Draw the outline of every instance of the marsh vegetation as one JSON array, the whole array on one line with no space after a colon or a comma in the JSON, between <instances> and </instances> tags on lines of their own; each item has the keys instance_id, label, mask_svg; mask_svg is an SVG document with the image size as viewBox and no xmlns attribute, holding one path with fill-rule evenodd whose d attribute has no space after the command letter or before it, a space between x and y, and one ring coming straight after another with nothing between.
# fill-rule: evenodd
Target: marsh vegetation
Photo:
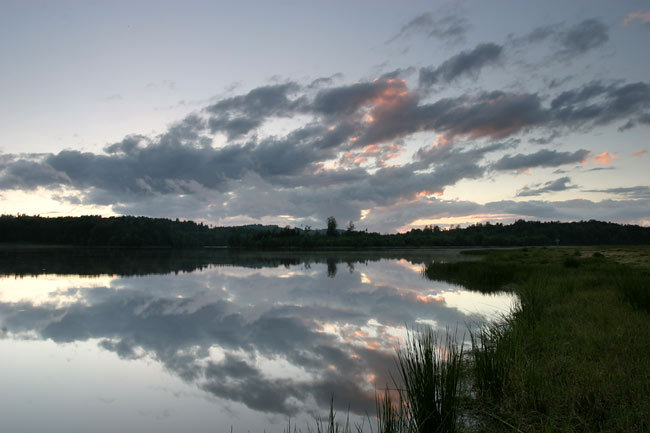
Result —
<instances>
[{"instance_id":1,"label":"marsh vegetation","mask_svg":"<svg viewBox=\"0 0 650 433\"><path fill-rule=\"evenodd\" d=\"M481 261L431 264L423 272L430 278L461 283L472 289L487 292L508 288L519 296L519 302L509 314L496 321L471 331L471 347L467 352L449 336L434 335L431 331L413 332L397 353L398 379L394 383L398 393L378 393L378 406L375 432L454 432L459 431L512 432L641 432L650 430L650 300L650 268L629 265L613 259L648 254L648 247L582 251L573 249L533 249L469 252L483 257Z\"/></svg>"}]
</instances>

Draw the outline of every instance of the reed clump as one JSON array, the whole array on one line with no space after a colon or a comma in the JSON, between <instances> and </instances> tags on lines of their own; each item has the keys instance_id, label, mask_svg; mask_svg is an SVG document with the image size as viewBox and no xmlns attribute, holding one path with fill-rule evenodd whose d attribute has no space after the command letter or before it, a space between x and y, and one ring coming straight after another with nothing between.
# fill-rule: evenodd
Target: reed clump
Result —
<instances>
[{"instance_id":1,"label":"reed clump","mask_svg":"<svg viewBox=\"0 0 650 433\"><path fill-rule=\"evenodd\" d=\"M404 402L409 424L413 433L438 432L453 432L457 431L461 385L461 375L463 359L463 347L456 342L455 334L448 332L442 337L428 328L409 333L404 347L397 350L398 368L402 386L398 388L400 400Z\"/></svg>"}]
</instances>

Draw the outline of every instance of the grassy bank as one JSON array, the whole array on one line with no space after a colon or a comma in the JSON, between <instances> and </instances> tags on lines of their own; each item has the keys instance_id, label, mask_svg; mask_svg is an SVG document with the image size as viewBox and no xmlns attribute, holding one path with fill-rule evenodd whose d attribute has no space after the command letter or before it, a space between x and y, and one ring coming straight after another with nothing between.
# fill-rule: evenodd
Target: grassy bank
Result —
<instances>
[{"instance_id":1,"label":"grassy bank","mask_svg":"<svg viewBox=\"0 0 650 433\"><path fill-rule=\"evenodd\" d=\"M429 278L460 282L475 290L490 291L504 286L520 295L521 304L512 314L487 328L475 332L469 365L475 397L470 400L467 408L481 423L481 431L650 432L650 268L623 263L636 256L646 256L650 249L641 247L632 249L581 250L571 249L528 249L504 251L484 251L481 261L450 264L434 264L425 269Z\"/></svg>"},{"instance_id":2,"label":"grassy bank","mask_svg":"<svg viewBox=\"0 0 650 433\"><path fill-rule=\"evenodd\" d=\"M473 330L471 350L464 354L452 337L433 334L430 330L412 332L407 342L398 352L398 369L393 392L378 393L377 420L364 428L337 425L333 415L313 431L346 432L369 430L380 433L472 432L650 432L650 278L650 247L597 249L549 248L469 252L482 257L476 261L431 264L423 271L428 278L461 283L471 289L487 292L507 289L519 294L520 302L510 314L484 328Z\"/></svg>"}]
</instances>

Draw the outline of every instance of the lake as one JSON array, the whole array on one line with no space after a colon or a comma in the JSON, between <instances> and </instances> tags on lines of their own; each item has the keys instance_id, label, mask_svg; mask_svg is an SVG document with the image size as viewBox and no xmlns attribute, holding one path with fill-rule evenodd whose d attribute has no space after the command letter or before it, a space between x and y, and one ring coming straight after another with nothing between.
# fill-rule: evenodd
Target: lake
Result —
<instances>
[{"instance_id":1,"label":"lake","mask_svg":"<svg viewBox=\"0 0 650 433\"><path fill-rule=\"evenodd\" d=\"M484 295L423 277L422 269L428 262L466 259L456 250L424 250L310 253L260 252L230 252L226 250L193 250L185 251L56 248L0 248L0 418L5 432L228 432L282 432L290 421L305 431L316 415L325 415L332 399L342 421L348 412L355 422L374 411L374 391L392 384L390 373L395 374L395 348L410 329L420 326L456 330L462 339L468 326L477 326L509 310L514 298L509 294Z\"/></svg>"}]
</instances>

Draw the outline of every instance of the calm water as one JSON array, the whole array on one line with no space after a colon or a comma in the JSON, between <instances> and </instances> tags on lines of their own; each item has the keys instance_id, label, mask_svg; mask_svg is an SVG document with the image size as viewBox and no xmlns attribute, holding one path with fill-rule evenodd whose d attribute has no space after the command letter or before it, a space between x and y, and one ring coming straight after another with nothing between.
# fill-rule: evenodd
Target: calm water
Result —
<instances>
[{"instance_id":1,"label":"calm water","mask_svg":"<svg viewBox=\"0 0 650 433\"><path fill-rule=\"evenodd\" d=\"M317 254L252 253L230 254L226 251L186 252L52 249L48 250L0 250L0 418L3 432L228 432L232 424L234 432L281 432L290 418L305 430L307 421L327 410L332 395L339 413L365 414L374 410L374 390L391 383L389 372L395 371L394 350L409 327L426 324L439 328L458 328L461 335L467 324L478 324L508 309L513 301L509 295L481 295L449 284L427 280L420 275L424 264L434 260L461 260L457 251Z\"/></svg>"}]
</instances>

